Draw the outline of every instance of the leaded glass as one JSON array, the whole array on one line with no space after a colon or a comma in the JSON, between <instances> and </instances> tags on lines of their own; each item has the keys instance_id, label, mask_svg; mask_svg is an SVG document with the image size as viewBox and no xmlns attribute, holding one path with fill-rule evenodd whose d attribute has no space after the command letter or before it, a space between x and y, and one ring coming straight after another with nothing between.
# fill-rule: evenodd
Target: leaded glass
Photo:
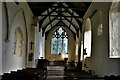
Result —
<instances>
[{"instance_id":1,"label":"leaded glass","mask_svg":"<svg viewBox=\"0 0 120 80\"><path fill-rule=\"evenodd\" d=\"M61 27L60 27L57 29L56 30L53 35L52 40L52 47L51 50L52 48L51 53L54 54L66 54L68 51L68 37L66 31Z\"/></svg>"}]
</instances>

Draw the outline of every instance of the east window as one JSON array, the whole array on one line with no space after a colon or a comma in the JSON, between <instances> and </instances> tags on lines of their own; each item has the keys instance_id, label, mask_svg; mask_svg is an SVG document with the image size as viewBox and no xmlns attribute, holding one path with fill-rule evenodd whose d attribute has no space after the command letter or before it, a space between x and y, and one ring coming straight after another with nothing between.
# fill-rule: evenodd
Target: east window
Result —
<instances>
[{"instance_id":1,"label":"east window","mask_svg":"<svg viewBox=\"0 0 120 80\"><path fill-rule=\"evenodd\" d=\"M68 37L67 33L64 28L60 27L58 28L57 28L53 34L52 39L52 43L51 47L52 45L51 49L51 53L54 54L67 54L68 52Z\"/></svg>"}]
</instances>

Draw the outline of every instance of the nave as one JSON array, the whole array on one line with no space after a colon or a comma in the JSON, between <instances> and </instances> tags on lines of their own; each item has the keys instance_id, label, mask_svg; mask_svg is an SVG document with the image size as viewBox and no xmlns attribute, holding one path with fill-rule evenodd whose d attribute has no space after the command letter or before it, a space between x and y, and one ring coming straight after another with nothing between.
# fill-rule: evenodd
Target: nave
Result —
<instances>
[{"instance_id":1,"label":"nave","mask_svg":"<svg viewBox=\"0 0 120 80\"><path fill-rule=\"evenodd\" d=\"M46 65L46 62L45 64L44 62L45 65L42 67L32 68L28 68L20 70L15 71L11 71L11 73L5 73L2 75L2 79L0 80L120 80L120 76L111 75L109 76L105 75L104 77L99 77L98 75L94 75L90 72L87 72L83 70L77 69L77 67L73 66L75 67L71 66L64 66L50 65Z\"/></svg>"},{"instance_id":2,"label":"nave","mask_svg":"<svg viewBox=\"0 0 120 80\"><path fill-rule=\"evenodd\" d=\"M119 50L120 44L120 37L119 33L120 29L119 23L120 17L120 0L115 0L116 2L112 1L108 2L94 2L94 0L91 2L38 2L29 2L29 0L24 0L27 2L21 2L18 0L13 0L13 2L7 2L7 0L3 0L2 2L0 1L0 16L0 33L1 31L0 38L0 78L9 80L10 79L23 79L21 80L28 79L32 80L35 79L44 79L53 80L57 78L67 80L77 80L90 78L105 79L111 79L115 80L113 78L119 79L120 73L120 48ZM48 63L45 68L43 68L44 64L44 59L49 62L49 66ZM39 60L43 60L40 63Z\"/></svg>"}]
</instances>

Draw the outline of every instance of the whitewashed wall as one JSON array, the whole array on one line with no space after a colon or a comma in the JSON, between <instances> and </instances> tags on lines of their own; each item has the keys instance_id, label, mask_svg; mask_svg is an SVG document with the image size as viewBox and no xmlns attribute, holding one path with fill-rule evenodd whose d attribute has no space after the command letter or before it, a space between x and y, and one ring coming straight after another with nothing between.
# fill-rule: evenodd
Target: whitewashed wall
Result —
<instances>
[{"instance_id":1,"label":"whitewashed wall","mask_svg":"<svg viewBox=\"0 0 120 80\"><path fill-rule=\"evenodd\" d=\"M3 71L1 72L5 73L3 72L8 72L12 70L16 70L18 69L25 68L26 66L26 54L27 54L26 52L27 48L26 50L27 38L28 38L27 35L27 33L29 37L30 36L27 32L29 31L25 29L30 28L33 21L31 20L33 20L33 16L27 4L28 3L19 3L19 5L17 5L13 2L7 2L6 5L7 5L8 13L9 29L9 40L11 40L7 42L5 41L6 35L6 29L7 25L5 9L5 5L3 5L3 12L1 12L5 15L2 16L3 23L2 28L3 35L2 33L3 38L1 39L3 39L2 42L3 40L2 45L3 49L2 56L3 60L2 58L2 69ZM13 50L14 49L13 46L13 36L15 32L15 28L18 27L22 30L24 42L23 45L25 45L21 48L23 49L22 56L20 56L14 55Z\"/></svg>"},{"instance_id":2,"label":"whitewashed wall","mask_svg":"<svg viewBox=\"0 0 120 80\"><path fill-rule=\"evenodd\" d=\"M2 73L2 19L0 19L0 76ZM2 2L0 2L0 18L2 18Z\"/></svg>"},{"instance_id":3,"label":"whitewashed wall","mask_svg":"<svg viewBox=\"0 0 120 80\"><path fill-rule=\"evenodd\" d=\"M84 17L84 19L85 19L89 18L91 14L92 14L94 10L97 10L96 14L91 18L92 28L93 35L92 36L92 50L91 65L89 66L92 66L92 69L94 73L100 75L98 76L111 75L118 75L118 69L119 71L118 64L118 60L120 59L110 59L109 56L109 32L108 34L109 30L109 26L108 21L109 23L108 19L109 21L108 17L109 19L109 10L111 3L107 3L105 2L103 3L96 2L92 3L90 7ZM99 30L99 28L98 30L100 23L101 25L100 16L102 13L102 26L101 31L103 32L99 35L98 36Z\"/></svg>"}]
</instances>

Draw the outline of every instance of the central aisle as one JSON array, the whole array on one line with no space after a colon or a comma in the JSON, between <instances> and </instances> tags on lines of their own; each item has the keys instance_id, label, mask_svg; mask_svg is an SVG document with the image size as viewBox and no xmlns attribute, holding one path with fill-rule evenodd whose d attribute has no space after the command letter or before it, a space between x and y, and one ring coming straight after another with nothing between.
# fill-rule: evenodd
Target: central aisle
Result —
<instances>
[{"instance_id":1,"label":"central aisle","mask_svg":"<svg viewBox=\"0 0 120 80\"><path fill-rule=\"evenodd\" d=\"M47 69L48 73L47 74L47 80L63 80L64 74L64 67L60 66L48 66Z\"/></svg>"}]
</instances>

